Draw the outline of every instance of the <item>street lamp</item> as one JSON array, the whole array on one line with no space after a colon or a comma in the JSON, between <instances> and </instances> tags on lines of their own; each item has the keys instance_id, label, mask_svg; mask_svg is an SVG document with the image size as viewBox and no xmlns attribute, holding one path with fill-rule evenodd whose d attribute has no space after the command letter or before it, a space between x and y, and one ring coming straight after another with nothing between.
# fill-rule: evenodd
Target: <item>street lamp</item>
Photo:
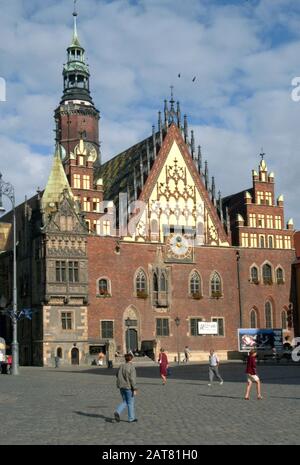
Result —
<instances>
[{"instance_id":1,"label":"street lamp","mask_svg":"<svg viewBox=\"0 0 300 465\"><path fill-rule=\"evenodd\" d=\"M177 316L174 321L175 321L176 326L177 330L177 362L179 365L180 361L179 344L179 338L178 329L179 331L180 318Z\"/></svg>"},{"instance_id":2,"label":"street lamp","mask_svg":"<svg viewBox=\"0 0 300 465\"><path fill-rule=\"evenodd\" d=\"M17 276L16 253L16 222L15 199L15 194L13 185L9 183L2 181L2 175L0 172L0 212L4 212L5 210L2 203L2 197L3 195L7 196L10 200L12 205L13 219L13 310L10 316L12 323L13 330L12 351L12 375L18 375L19 373L18 369L19 365L19 348L17 338Z\"/></svg>"}]
</instances>

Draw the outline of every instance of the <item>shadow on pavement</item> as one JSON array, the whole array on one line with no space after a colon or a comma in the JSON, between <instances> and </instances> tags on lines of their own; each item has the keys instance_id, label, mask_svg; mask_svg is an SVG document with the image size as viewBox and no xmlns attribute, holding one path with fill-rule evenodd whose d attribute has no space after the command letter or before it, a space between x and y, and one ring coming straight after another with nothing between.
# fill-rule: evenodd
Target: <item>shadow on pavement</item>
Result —
<instances>
[{"instance_id":1,"label":"shadow on pavement","mask_svg":"<svg viewBox=\"0 0 300 465\"><path fill-rule=\"evenodd\" d=\"M107 422L111 423L115 423L115 420L113 418L104 416L105 415L98 414L94 414L83 412L77 411L73 412L76 413L78 415L89 417L97 418L101 418L105 420Z\"/></svg>"}]
</instances>

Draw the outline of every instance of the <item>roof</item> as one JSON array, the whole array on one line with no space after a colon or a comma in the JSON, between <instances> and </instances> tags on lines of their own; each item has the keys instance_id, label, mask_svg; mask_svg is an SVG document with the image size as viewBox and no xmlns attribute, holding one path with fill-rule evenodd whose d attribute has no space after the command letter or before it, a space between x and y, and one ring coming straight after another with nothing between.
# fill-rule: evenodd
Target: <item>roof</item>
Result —
<instances>
[{"instance_id":1,"label":"roof","mask_svg":"<svg viewBox=\"0 0 300 465\"><path fill-rule=\"evenodd\" d=\"M141 190L142 182L144 183L148 176L148 161L149 159L150 170L154 161L153 136L151 136L122 152L104 164L96 170L95 177L96 181L99 177L103 179L104 197L105 200L112 200L117 206L119 193L125 193L129 192L130 198L134 198L134 186L136 181L136 189L138 194ZM141 163L142 164L143 182L141 179ZM156 140L159 133L155 133ZM134 182L134 174L136 178Z\"/></svg>"}]
</instances>

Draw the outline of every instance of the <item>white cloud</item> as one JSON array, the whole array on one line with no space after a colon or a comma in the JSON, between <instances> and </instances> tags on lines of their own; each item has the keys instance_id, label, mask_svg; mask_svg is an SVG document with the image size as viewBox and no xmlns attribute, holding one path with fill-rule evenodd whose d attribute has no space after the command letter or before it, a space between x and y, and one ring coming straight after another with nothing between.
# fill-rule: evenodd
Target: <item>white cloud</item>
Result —
<instances>
[{"instance_id":1,"label":"white cloud","mask_svg":"<svg viewBox=\"0 0 300 465\"><path fill-rule=\"evenodd\" d=\"M92 97L101 112L100 131L103 159L107 159L151 134L151 125L157 121L157 111L162 109L164 98L169 95L169 85L175 85L175 97L180 99L182 112L189 114L190 126L194 126L197 138L209 163L211 175L215 175L218 187L226 195L251 186L251 171L259 162L258 154L262 145L266 153L269 168L275 171L277 192L285 194L287 216L293 216L299 226L298 199L300 195L297 128L300 106L290 99L291 79L300 74L299 56L300 34L300 6L291 0L268 0L226 3L209 0L163 0L141 0L133 3L128 0L86 0L79 3L78 27L80 40L86 51L90 66ZM38 154L38 146L44 154L52 154L54 145L53 112L62 94L62 65L66 58L65 49L70 43L72 31L72 2L65 0L33 0L29 2L15 1L1 2L2 24L0 32L0 51L3 77L7 80L8 102L0 102L0 138L1 142L0 167L6 179L16 178L21 198L34 192L38 184L42 187L49 174L50 158ZM10 156L16 161L12 166Z\"/></svg>"}]
</instances>

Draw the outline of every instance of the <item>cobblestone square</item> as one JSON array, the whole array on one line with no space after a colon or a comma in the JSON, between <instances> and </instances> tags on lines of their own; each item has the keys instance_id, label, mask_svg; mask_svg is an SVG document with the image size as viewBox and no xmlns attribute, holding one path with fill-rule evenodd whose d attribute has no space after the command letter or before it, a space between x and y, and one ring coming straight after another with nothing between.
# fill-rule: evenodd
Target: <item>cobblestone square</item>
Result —
<instances>
[{"instance_id":1,"label":"cobblestone square","mask_svg":"<svg viewBox=\"0 0 300 465\"><path fill-rule=\"evenodd\" d=\"M162 445L243 444L300 444L300 418L299 414L300 400L300 365L259 365L258 372L261 377L264 400L257 402L253 385L252 400L244 401L245 385L245 365L239 362L221 364L220 371L224 379L222 387L216 382L212 387L208 387L208 367L203 364L192 364L172 367L172 374L166 386L161 385L157 366L137 367L139 393L136 400L137 423L130 425L124 412L120 423L115 423L113 416L114 409L121 399L115 383L116 369L98 368L50 368L20 367L20 376L0 375L0 395L1 425L0 444L29 444L72 445L76 444L115 445L131 444Z\"/></svg>"}]
</instances>

